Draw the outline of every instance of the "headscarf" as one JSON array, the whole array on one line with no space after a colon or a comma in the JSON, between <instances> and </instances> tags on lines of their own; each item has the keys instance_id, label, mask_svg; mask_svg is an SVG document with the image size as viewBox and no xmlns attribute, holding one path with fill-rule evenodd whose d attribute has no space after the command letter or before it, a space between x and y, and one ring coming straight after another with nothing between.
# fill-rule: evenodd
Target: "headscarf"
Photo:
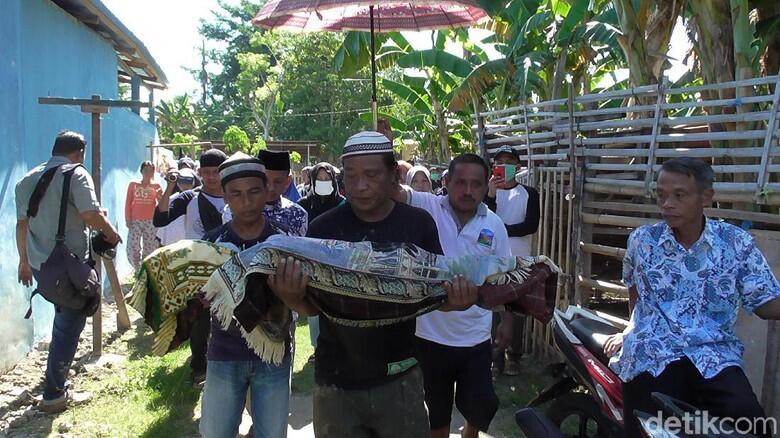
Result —
<instances>
[{"instance_id":1,"label":"headscarf","mask_svg":"<svg viewBox=\"0 0 780 438\"><path fill-rule=\"evenodd\" d=\"M335 168L330 164L326 162L322 162L315 165L312 169L310 175L310 179L311 183L305 197L299 200L299 204L305 209L309 215L309 223L321 214L339 205L344 199L339 193L339 186L337 181ZM315 189L317 178L320 170L325 170L330 177L334 190L330 195L322 196L315 193Z\"/></svg>"},{"instance_id":2,"label":"headscarf","mask_svg":"<svg viewBox=\"0 0 780 438\"><path fill-rule=\"evenodd\" d=\"M410 185L414 177L418 172L422 172L425 175L431 186L433 189L433 184L431 178L429 170L423 166L417 165L410 168L407 173L406 178L406 185L412 186Z\"/></svg>"}]
</instances>

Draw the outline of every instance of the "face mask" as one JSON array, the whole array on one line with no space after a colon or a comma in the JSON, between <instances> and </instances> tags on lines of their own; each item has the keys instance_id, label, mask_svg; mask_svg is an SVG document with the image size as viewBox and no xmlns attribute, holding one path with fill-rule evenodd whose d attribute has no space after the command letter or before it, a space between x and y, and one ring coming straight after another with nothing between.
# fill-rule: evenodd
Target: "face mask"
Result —
<instances>
[{"instance_id":1,"label":"face mask","mask_svg":"<svg viewBox=\"0 0 780 438\"><path fill-rule=\"evenodd\" d=\"M323 181L317 180L315 183L315 194L322 196L327 196L332 194L334 190L332 181Z\"/></svg>"}]
</instances>

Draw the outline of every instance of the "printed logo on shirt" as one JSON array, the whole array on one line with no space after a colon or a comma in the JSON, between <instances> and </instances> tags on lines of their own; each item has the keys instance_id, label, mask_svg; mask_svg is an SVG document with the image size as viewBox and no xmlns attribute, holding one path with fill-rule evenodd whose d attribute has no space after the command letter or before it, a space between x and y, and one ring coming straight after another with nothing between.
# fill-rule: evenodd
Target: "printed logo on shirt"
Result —
<instances>
[{"instance_id":1,"label":"printed logo on shirt","mask_svg":"<svg viewBox=\"0 0 780 438\"><path fill-rule=\"evenodd\" d=\"M482 229L478 237L477 242L482 245L487 247L491 247L494 239L494 234L492 230L486 229Z\"/></svg>"}]
</instances>

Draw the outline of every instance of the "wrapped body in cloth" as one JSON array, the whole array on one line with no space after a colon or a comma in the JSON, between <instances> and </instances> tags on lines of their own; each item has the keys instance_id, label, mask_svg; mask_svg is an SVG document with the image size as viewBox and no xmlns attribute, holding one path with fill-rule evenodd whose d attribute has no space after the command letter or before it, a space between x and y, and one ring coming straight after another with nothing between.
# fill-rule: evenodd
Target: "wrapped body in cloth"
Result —
<instances>
[{"instance_id":1,"label":"wrapped body in cloth","mask_svg":"<svg viewBox=\"0 0 780 438\"><path fill-rule=\"evenodd\" d=\"M388 245L365 242L354 243L277 235L260 244L229 257L219 268L207 263L193 261L204 269L211 268L213 273L203 288L212 311L226 328L234 318L239 322L242 335L253 350L264 360L278 363L282 359L284 338L290 323L286 306L266 286L267 275L276 272L278 261L285 257L292 257L301 262L303 272L311 277L307 292L324 316L338 323L353 326L374 327L405 321L443 306L448 296L442 285L457 275L463 275L478 287L479 299L477 305L490 309L501 308L530 315L545 323L552 318L559 269L546 257L511 257L477 256L447 257L429 253L413 245L399 244ZM226 250L204 242L189 241L201 253L209 246L223 257ZM150 287L159 288L164 283L153 279L158 274L148 270ZM165 247L152 255L164 258ZM139 295L144 293L137 284ZM150 289L147 293L161 294ZM147 307L138 310L146 313Z\"/></svg>"}]
</instances>

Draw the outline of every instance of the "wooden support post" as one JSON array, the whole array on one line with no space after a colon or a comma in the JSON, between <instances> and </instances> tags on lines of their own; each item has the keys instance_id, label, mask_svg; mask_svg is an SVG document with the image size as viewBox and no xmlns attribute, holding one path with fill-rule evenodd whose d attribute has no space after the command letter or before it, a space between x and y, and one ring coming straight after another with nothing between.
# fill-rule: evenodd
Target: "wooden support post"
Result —
<instances>
[{"instance_id":1,"label":"wooden support post","mask_svg":"<svg viewBox=\"0 0 780 438\"><path fill-rule=\"evenodd\" d=\"M138 75L134 74L131 77L131 100L136 101L140 100L140 79ZM135 107L131 109L135 114L140 115L140 107Z\"/></svg>"},{"instance_id":2,"label":"wooden support post","mask_svg":"<svg viewBox=\"0 0 780 438\"><path fill-rule=\"evenodd\" d=\"M655 154L657 147L657 138L659 133L661 116L663 109L662 105L665 103L665 91L667 87L667 79L664 75L662 82L658 89L657 101L655 106L655 110L651 141L649 147L647 162L647 169L645 175L645 196L649 198L652 194L651 185L654 175Z\"/></svg>"},{"instance_id":3,"label":"wooden support post","mask_svg":"<svg viewBox=\"0 0 780 438\"><path fill-rule=\"evenodd\" d=\"M528 170L530 179L534 179L534 171L533 152L531 146L530 134L528 120L527 108L527 104L523 104L523 113L525 134L527 151Z\"/></svg>"},{"instance_id":4,"label":"wooden support post","mask_svg":"<svg viewBox=\"0 0 780 438\"><path fill-rule=\"evenodd\" d=\"M92 163L92 177L95 182L95 191L98 202L101 202L102 182L101 147L101 128L100 111L91 111L91 129L92 151L91 159ZM100 292L101 296L99 301L98 308L93 317L93 354L96 356L102 356L102 287L101 285ZM98 283L102 285L102 266L99 256L95 261L95 269L97 273ZM101 96L93 94L92 101L99 101Z\"/></svg>"},{"instance_id":5,"label":"wooden support post","mask_svg":"<svg viewBox=\"0 0 780 438\"><path fill-rule=\"evenodd\" d=\"M780 73L779 71L774 93L771 110L768 121L761 159L760 168L761 169L757 176L757 186L755 196L756 200L760 199L767 180L767 171L770 161L770 153L777 126L777 113L780 108Z\"/></svg>"},{"instance_id":6,"label":"wooden support post","mask_svg":"<svg viewBox=\"0 0 780 438\"><path fill-rule=\"evenodd\" d=\"M480 155L487 160L489 160L489 155L487 151L486 145L485 132L485 120L483 116L479 115L477 117L477 141Z\"/></svg>"},{"instance_id":7,"label":"wooden support post","mask_svg":"<svg viewBox=\"0 0 780 438\"><path fill-rule=\"evenodd\" d=\"M154 103L154 90L153 88L149 88L149 100L148 105L149 109L148 118L149 123L156 125L156 115Z\"/></svg>"}]
</instances>

